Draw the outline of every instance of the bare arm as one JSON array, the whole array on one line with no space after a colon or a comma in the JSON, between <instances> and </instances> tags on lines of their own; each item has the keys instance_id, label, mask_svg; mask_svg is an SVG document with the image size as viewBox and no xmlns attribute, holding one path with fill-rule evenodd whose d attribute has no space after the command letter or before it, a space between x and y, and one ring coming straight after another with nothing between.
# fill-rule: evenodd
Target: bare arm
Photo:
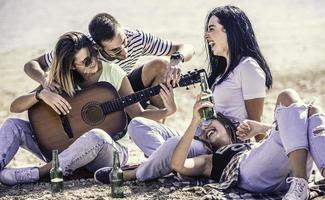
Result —
<instances>
[{"instance_id":1,"label":"bare arm","mask_svg":"<svg viewBox=\"0 0 325 200\"><path fill-rule=\"evenodd\" d=\"M174 101L174 98L173 93L171 88L167 88L163 86L162 87L166 89L161 89L161 90L160 94L162 98L165 105L165 109L151 110L144 110L139 102L126 107L125 109L129 116L132 118L139 116L158 121L159 120L164 118L172 114L176 111L176 105ZM122 96L126 96L131 94L134 93L134 92L130 83L127 77L124 77L122 83L122 84L119 90L119 94Z\"/></svg>"},{"instance_id":2,"label":"bare arm","mask_svg":"<svg viewBox=\"0 0 325 200\"><path fill-rule=\"evenodd\" d=\"M42 100L47 104L58 114L67 114L71 108L70 104L61 96L58 94L51 91L47 88L43 89L39 92L38 98ZM39 101L36 98L36 92L32 92L32 93L18 97L12 103L10 107L10 111L12 112L19 113L27 110Z\"/></svg>"},{"instance_id":3,"label":"bare arm","mask_svg":"<svg viewBox=\"0 0 325 200\"><path fill-rule=\"evenodd\" d=\"M251 120L245 120L238 126L236 134L239 139L243 141L244 141L253 137L262 132L266 133L268 130L272 128L272 124L269 124L255 121Z\"/></svg>"},{"instance_id":4,"label":"bare arm","mask_svg":"<svg viewBox=\"0 0 325 200\"><path fill-rule=\"evenodd\" d=\"M192 121L174 150L171 161L171 167L176 171L184 175L190 176L194 176L203 175L209 177L211 173L212 168L211 161L211 155L204 155L193 158L187 159L188 154L190 146L194 136L196 128L199 126L201 119L198 110L203 107L208 107L206 106L212 107L213 105L212 103L205 101L206 102L197 101L194 107Z\"/></svg>"},{"instance_id":5,"label":"bare arm","mask_svg":"<svg viewBox=\"0 0 325 200\"><path fill-rule=\"evenodd\" d=\"M257 98L255 99L245 100L245 106L247 111L248 117L248 119L260 122L262 119L264 104L264 98ZM261 132L255 136L255 140L258 141L262 140L265 136L266 134L265 132Z\"/></svg>"},{"instance_id":6,"label":"bare arm","mask_svg":"<svg viewBox=\"0 0 325 200\"><path fill-rule=\"evenodd\" d=\"M48 75L50 67L47 64L45 60L45 55L47 54L44 54L39 57L28 62L24 65L24 70L27 75L32 79L41 84L43 87L44 88L48 87L51 91L58 93L61 93L61 90L59 85L55 83L49 84L48 79Z\"/></svg>"},{"instance_id":7,"label":"bare arm","mask_svg":"<svg viewBox=\"0 0 325 200\"><path fill-rule=\"evenodd\" d=\"M16 113L20 113L25 111L29 109L31 107L39 101L35 98L35 92L29 94L17 97L11 104L10 108L10 112Z\"/></svg>"},{"instance_id":8,"label":"bare arm","mask_svg":"<svg viewBox=\"0 0 325 200\"><path fill-rule=\"evenodd\" d=\"M44 85L47 80L47 73L49 69L49 67L46 63L44 57L44 55L41 55L41 56L28 62L24 65L24 70L27 75L34 80L42 85Z\"/></svg>"}]
</instances>

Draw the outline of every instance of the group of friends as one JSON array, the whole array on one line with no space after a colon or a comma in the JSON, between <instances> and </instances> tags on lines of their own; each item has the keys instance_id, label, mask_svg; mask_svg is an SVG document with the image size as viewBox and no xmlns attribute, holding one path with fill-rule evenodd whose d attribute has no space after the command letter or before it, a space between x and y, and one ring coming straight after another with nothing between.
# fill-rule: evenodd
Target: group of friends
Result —
<instances>
[{"instance_id":1,"label":"group of friends","mask_svg":"<svg viewBox=\"0 0 325 200\"><path fill-rule=\"evenodd\" d=\"M199 100L203 94L198 95L194 105L192 118L186 131L182 133L160 122L177 111L174 99L173 86L177 85L180 78L182 63L190 60L195 55L192 45L176 43L139 30L131 30L124 27L111 14L101 13L93 17L88 26L89 34L70 32L61 35L53 50L25 64L25 73L42 86L39 90L20 96L13 101L10 108L10 112L24 112L40 101L44 101L59 114L66 115L71 109L69 102L61 96L62 91L72 97L79 90L100 81L106 81L113 85L120 96L125 96L155 85L161 85L160 94L150 98L150 102L135 103L125 108L126 112L130 119L127 129L129 136L148 158L136 168L122 171L124 181L136 179L140 181L151 180L175 172L184 177L206 177L219 183L220 189L235 186L251 192L269 193L282 191L286 193L283 199L307 199L309 191L307 179L310 175L313 161L324 177L325 158L323 155L325 147L325 117L318 106L303 103L297 92L291 89L285 89L279 93L275 107L273 124L261 123L266 92L272 85L272 76L268 65L259 48L250 20L240 8L233 6L214 7L208 14L205 22L204 39L209 66L208 71L208 83L213 95L213 103ZM2 125L0 131L0 183L7 185L36 182L49 175L51 164L42 153L34 136L30 122L16 118L8 118ZM109 184L109 174L112 170L113 162L113 151L118 151L122 167L128 163L128 151L126 147L111 138L109 134L100 129L93 129L85 133L59 154L60 166L65 177L82 167L93 173L96 181ZM40 167L10 168L6 166L15 155L20 146L26 149L47 163ZM215 115L213 119L202 120L198 111L205 107L214 107ZM138 59L143 56L154 56L154 58L138 66ZM255 143L246 143L250 139L254 139Z\"/></svg>"}]
</instances>

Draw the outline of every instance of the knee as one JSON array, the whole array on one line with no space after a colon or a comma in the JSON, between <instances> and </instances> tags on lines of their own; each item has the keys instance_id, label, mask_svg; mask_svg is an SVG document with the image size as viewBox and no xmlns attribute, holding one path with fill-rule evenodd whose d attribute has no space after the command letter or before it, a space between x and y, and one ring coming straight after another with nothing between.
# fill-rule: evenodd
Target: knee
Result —
<instances>
[{"instance_id":1,"label":"knee","mask_svg":"<svg viewBox=\"0 0 325 200\"><path fill-rule=\"evenodd\" d=\"M163 145L165 147L166 151L166 153L169 152L170 152L170 153L169 157L170 155L170 159L175 149L181 138L180 136L174 136L168 139L167 140Z\"/></svg>"},{"instance_id":2,"label":"knee","mask_svg":"<svg viewBox=\"0 0 325 200\"><path fill-rule=\"evenodd\" d=\"M166 60L162 58L157 58L151 61L152 68L157 76L163 76L167 70L167 69L169 62Z\"/></svg>"},{"instance_id":3,"label":"knee","mask_svg":"<svg viewBox=\"0 0 325 200\"><path fill-rule=\"evenodd\" d=\"M311 105L311 107L309 109L308 117L313 116L311 115L317 114L322 112L321 108L319 106Z\"/></svg>"},{"instance_id":4,"label":"knee","mask_svg":"<svg viewBox=\"0 0 325 200\"><path fill-rule=\"evenodd\" d=\"M11 118L7 118L9 119L6 119L2 126L3 127L13 127L18 125L21 120L19 119Z\"/></svg>"},{"instance_id":5,"label":"knee","mask_svg":"<svg viewBox=\"0 0 325 200\"><path fill-rule=\"evenodd\" d=\"M98 144L111 143L113 140L108 133L101 129L93 129L91 130L82 136L83 137L90 143L94 144Z\"/></svg>"},{"instance_id":6,"label":"knee","mask_svg":"<svg viewBox=\"0 0 325 200\"><path fill-rule=\"evenodd\" d=\"M140 134L142 134L143 131L142 130L144 126L147 127L148 121L150 119L148 119L141 117L136 117L134 118L130 121L130 122L128 126L128 133L131 138L133 138Z\"/></svg>"},{"instance_id":7,"label":"knee","mask_svg":"<svg viewBox=\"0 0 325 200\"><path fill-rule=\"evenodd\" d=\"M12 134L16 133L18 131L14 131L20 128L23 128L24 124L23 125L24 121L23 120L14 118L8 118L3 124L1 128L4 131L1 131L1 133Z\"/></svg>"},{"instance_id":8,"label":"knee","mask_svg":"<svg viewBox=\"0 0 325 200\"><path fill-rule=\"evenodd\" d=\"M293 89L292 89L288 88L290 89L285 89L280 92L277 99L277 105L281 105L287 107L294 103L300 102L301 100L301 99L298 93Z\"/></svg>"}]
</instances>

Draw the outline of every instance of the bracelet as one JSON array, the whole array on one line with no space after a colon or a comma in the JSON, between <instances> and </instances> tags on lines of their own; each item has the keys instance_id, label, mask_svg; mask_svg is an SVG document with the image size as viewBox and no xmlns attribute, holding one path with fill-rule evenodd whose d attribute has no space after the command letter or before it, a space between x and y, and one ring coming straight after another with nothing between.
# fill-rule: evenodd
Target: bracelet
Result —
<instances>
[{"instance_id":1,"label":"bracelet","mask_svg":"<svg viewBox=\"0 0 325 200\"><path fill-rule=\"evenodd\" d=\"M35 95L35 97L37 101L41 101L42 100L39 95L40 95L40 93L43 89L43 87L42 87L38 89L37 88Z\"/></svg>"}]
</instances>

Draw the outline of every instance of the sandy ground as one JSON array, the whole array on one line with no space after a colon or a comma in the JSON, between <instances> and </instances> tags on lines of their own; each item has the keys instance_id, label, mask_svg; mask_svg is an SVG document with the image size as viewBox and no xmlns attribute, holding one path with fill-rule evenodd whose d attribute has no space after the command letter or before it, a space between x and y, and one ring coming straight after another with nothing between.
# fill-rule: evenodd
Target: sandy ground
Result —
<instances>
[{"instance_id":1,"label":"sandy ground","mask_svg":"<svg viewBox=\"0 0 325 200\"><path fill-rule=\"evenodd\" d=\"M9 106L14 97L32 90L37 84L28 78L23 71L23 65L29 60L52 48L59 36L68 31L87 31L88 23L93 16L100 12L107 12L112 14L126 27L140 29L179 42L192 44L195 48L196 54L192 61L184 64L184 72L197 68L207 67L203 45L203 29L205 17L208 11L213 7L229 4L233 4L242 8L250 18L262 51L270 65L274 78L273 88L268 93L265 103L264 120L268 122L272 121L274 105L276 96L282 89L289 87L296 89L303 97L306 102L314 100L325 109L325 65L325 34L325 2L316 0L275 0L271 2L266 0L254 1L205 1L183 0L174 1L142 0L135 1L129 0L121 2L106 0L90 2L86 0L79 0L65 1L61 0L44 2L40 0L0 0L0 95L0 124L9 116L16 116L27 119L26 113L12 115L9 111ZM128 199L191 199L198 198L199 194L186 192L181 189L172 187L168 184L156 183L144 183L128 182L125 187ZM189 91L182 88L175 89L175 94L178 107L177 113L168 119L166 124L181 130L185 129L191 117L191 109L194 101L193 97L199 92L199 85L195 88L191 86ZM94 185L92 180L82 180L80 181L66 182L66 190L65 199L103 199L110 198L110 187ZM0 199L50 199L49 184L42 183L8 188L0 185ZM25 150L19 150L17 155L9 165L14 167L43 163ZM130 164L136 163L143 159L142 155L134 144L125 137L122 142L129 146Z\"/></svg>"}]
</instances>

